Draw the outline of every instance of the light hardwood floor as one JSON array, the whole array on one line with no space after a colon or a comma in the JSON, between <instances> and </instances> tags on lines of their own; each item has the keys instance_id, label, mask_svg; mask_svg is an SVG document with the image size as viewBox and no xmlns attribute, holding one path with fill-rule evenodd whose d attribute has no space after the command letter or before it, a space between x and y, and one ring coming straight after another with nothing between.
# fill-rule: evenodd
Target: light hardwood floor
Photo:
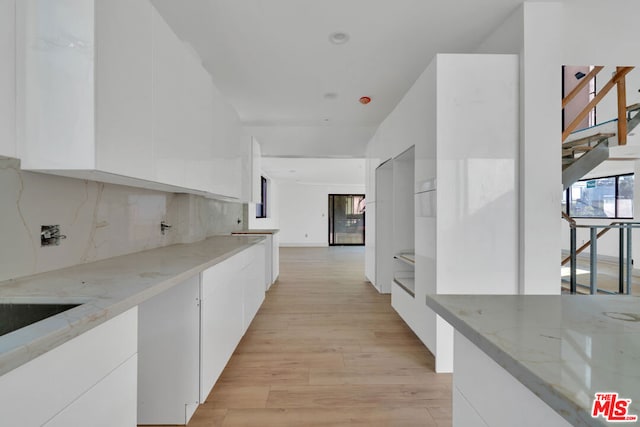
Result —
<instances>
[{"instance_id":1,"label":"light hardwood floor","mask_svg":"<svg viewBox=\"0 0 640 427\"><path fill-rule=\"evenodd\" d=\"M390 295L380 295L364 278L364 251L362 247L334 247L330 248L281 248L281 277L268 293L259 312L210 395L191 420L188 427L219 426L451 426L451 375L434 374L434 358L390 306Z\"/></svg>"}]
</instances>

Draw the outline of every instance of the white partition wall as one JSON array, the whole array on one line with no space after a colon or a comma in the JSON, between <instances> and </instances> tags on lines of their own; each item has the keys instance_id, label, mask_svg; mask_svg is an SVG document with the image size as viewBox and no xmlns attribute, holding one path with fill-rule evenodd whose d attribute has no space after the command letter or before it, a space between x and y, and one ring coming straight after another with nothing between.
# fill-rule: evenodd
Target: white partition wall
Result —
<instances>
[{"instance_id":1,"label":"white partition wall","mask_svg":"<svg viewBox=\"0 0 640 427\"><path fill-rule=\"evenodd\" d=\"M396 146L395 158L403 152L407 141L415 145L415 183L414 194L415 244L415 297L411 299L404 295L393 299L393 306L436 357L436 371L447 372L453 369L453 329L425 305L425 294L513 294L518 292L518 186L519 102L518 93L519 64L517 55L439 54L433 61L380 128L368 153L371 158L382 157L381 150ZM380 217L385 211L380 166L376 172L376 242L384 241L384 234L391 241L392 222ZM385 272L382 249L376 245L376 284L379 289L380 271Z\"/></svg>"},{"instance_id":2,"label":"white partition wall","mask_svg":"<svg viewBox=\"0 0 640 427\"><path fill-rule=\"evenodd\" d=\"M393 249L392 245L393 229L393 160L390 159L379 166L375 171L376 192L375 213L375 257L376 261L375 266L375 287L381 293L390 293L393 274L393 265L392 261Z\"/></svg>"},{"instance_id":3,"label":"white partition wall","mask_svg":"<svg viewBox=\"0 0 640 427\"><path fill-rule=\"evenodd\" d=\"M438 55L437 60L437 115L436 174L437 189L436 204L436 234L434 243L436 256L436 292L443 294L518 294L518 124L518 57L514 55ZM438 318L436 343L437 371L452 371L453 330Z\"/></svg>"},{"instance_id":4,"label":"white partition wall","mask_svg":"<svg viewBox=\"0 0 640 427\"><path fill-rule=\"evenodd\" d=\"M392 306L403 318L411 315L413 302L415 295L415 239L414 188L415 147L413 146L394 158L393 179L393 236L392 240L393 252L393 278L391 286ZM410 320L404 319L409 323L415 323Z\"/></svg>"}]
</instances>

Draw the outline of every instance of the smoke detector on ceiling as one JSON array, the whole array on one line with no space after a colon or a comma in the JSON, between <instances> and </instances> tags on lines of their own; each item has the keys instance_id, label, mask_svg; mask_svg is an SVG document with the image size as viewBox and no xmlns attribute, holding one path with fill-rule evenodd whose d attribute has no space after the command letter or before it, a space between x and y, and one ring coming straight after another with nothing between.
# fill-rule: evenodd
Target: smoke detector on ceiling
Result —
<instances>
[{"instance_id":1,"label":"smoke detector on ceiling","mask_svg":"<svg viewBox=\"0 0 640 427\"><path fill-rule=\"evenodd\" d=\"M329 35L329 41L334 44L339 45L344 44L348 42L350 37L347 33L343 32L334 32Z\"/></svg>"}]
</instances>

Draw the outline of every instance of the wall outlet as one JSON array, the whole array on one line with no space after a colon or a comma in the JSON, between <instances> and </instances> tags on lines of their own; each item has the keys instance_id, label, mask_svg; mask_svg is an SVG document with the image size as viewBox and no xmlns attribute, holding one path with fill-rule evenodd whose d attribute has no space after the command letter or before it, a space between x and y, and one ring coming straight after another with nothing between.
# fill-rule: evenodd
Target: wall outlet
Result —
<instances>
[{"instance_id":1,"label":"wall outlet","mask_svg":"<svg viewBox=\"0 0 640 427\"><path fill-rule=\"evenodd\" d=\"M41 247L50 246L56 246L60 245L60 240L66 239L66 236L60 234L60 225L41 225Z\"/></svg>"}]
</instances>

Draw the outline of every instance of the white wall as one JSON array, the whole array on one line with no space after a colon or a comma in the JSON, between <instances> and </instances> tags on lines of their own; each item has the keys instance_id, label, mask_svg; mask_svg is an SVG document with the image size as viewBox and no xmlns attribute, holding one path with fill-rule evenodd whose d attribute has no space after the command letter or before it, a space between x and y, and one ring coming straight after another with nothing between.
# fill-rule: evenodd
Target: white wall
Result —
<instances>
[{"instance_id":1,"label":"white wall","mask_svg":"<svg viewBox=\"0 0 640 427\"><path fill-rule=\"evenodd\" d=\"M524 44L524 7L520 6L478 46L475 53L514 54L521 54Z\"/></svg>"},{"instance_id":2,"label":"white wall","mask_svg":"<svg viewBox=\"0 0 640 427\"><path fill-rule=\"evenodd\" d=\"M16 157L15 132L15 0L0 0L0 156Z\"/></svg>"},{"instance_id":3,"label":"white wall","mask_svg":"<svg viewBox=\"0 0 640 427\"><path fill-rule=\"evenodd\" d=\"M562 56L561 61L566 64L613 65L639 65L640 58L637 53L637 42L636 37L640 12L640 3L636 0L617 0L613 1L591 0L564 0L562 4Z\"/></svg>"},{"instance_id":4,"label":"white wall","mask_svg":"<svg viewBox=\"0 0 640 427\"><path fill-rule=\"evenodd\" d=\"M331 185L319 185L298 183L287 181L278 181L278 201L280 246L314 246L319 247L328 246L328 194L365 194L365 185L351 185L347 186ZM370 222L365 219L367 228Z\"/></svg>"},{"instance_id":5,"label":"white wall","mask_svg":"<svg viewBox=\"0 0 640 427\"><path fill-rule=\"evenodd\" d=\"M558 260L561 244L557 231L560 227L559 207L562 192L560 158L561 96L560 68L562 64L563 9L561 4L556 2L525 3L517 10L484 41L480 43L477 53L520 53L520 144L519 185L520 189L519 240L520 292L524 294L557 294Z\"/></svg>"}]
</instances>

